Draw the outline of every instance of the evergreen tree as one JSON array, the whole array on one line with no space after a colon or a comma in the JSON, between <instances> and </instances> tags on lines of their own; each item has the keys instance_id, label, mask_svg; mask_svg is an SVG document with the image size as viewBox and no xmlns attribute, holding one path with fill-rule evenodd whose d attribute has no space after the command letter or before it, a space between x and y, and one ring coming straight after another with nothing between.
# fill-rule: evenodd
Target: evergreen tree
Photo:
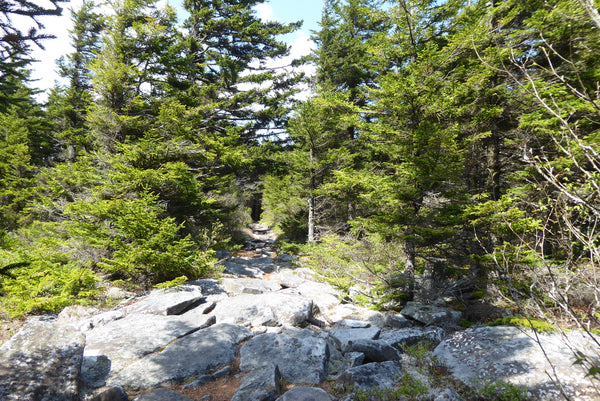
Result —
<instances>
[{"instance_id":1,"label":"evergreen tree","mask_svg":"<svg viewBox=\"0 0 600 401\"><path fill-rule=\"evenodd\" d=\"M45 16L57 16L61 14L62 10L59 5L66 0L50 0L51 7L43 6L27 0L3 0L0 9L0 112L6 112L12 103L22 100L14 96L20 87L19 82L28 78L26 67L33 61L29 56L32 44L43 48L43 41L54 36L43 32L44 26L40 19ZM33 25L24 32L23 28L13 25L14 16L28 19Z\"/></svg>"},{"instance_id":2,"label":"evergreen tree","mask_svg":"<svg viewBox=\"0 0 600 401\"><path fill-rule=\"evenodd\" d=\"M91 151L93 142L85 125L87 110L92 104L90 65L100 50L100 36L104 27L104 17L94 11L96 5L90 1L85 1L79 10L72 10L71 17L73 24L73 28L70 33L71 43L75 52L61 58L58 62L60 76L69 80L65 88L56 87L49 96L48 107L49 116L54 120L56 133L55 138L65 149L65 155L67 159L74 159L80 151Z\"/></svg>"}]
</instances>

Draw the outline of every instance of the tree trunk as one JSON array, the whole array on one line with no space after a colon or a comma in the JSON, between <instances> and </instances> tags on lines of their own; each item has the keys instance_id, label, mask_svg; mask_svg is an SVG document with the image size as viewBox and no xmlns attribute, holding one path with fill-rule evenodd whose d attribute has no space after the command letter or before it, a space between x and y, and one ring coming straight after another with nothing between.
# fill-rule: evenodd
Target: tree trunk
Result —
<instances>
[{"instance_id":1,"label":"tree trunk","mask_svg":"<svg viewBox=\"0 0 600 401\"><path fill-rule=\"evenodd\" d=\"M315 174L313 166L314 159L313 150L311 146L309 159L310 161L310 172L309 195L308 204L309 208L308 213L308 245L314 244L315 240L315 198L313 193L315 188Z\"/></svg>"}]
</instances>

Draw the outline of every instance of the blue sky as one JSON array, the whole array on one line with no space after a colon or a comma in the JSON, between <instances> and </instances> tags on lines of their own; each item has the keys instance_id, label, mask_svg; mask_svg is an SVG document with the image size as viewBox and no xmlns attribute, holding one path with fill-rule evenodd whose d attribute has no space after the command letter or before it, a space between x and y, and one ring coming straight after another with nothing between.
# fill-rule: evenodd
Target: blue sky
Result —
<instances>
[{"instance_id":1,"label":"blue sky","mask_svg":"<svg viewBox=\"0 0 600 401\"><path fill-rule=\"evenodd\" d=\"M307 54L313 46L310 40L311 30L317 30L323 7L324 0L267 0L256 7L256 12L259 17L265 20L274 20L286 23L304 20L303 27L298 31L283 38L292 48L292 56L297 57ZM56 60L61 56L71 51L69 44L68 31L72 25L70 19L70 7L78 8L82 0L71 0L70 5L65 7L62 17L49 17L43 20L46 30L58 38L44 42L45 50L34 48L33 57L41 61L33 64L34 69L32 77L38 81L32 85L44 90L53 87L57 78L56 69ZM181 4L182 0L167 0L172 6L176 7ZM38 0L40 4L49 0Z\"/></svg>"}]
</instances>

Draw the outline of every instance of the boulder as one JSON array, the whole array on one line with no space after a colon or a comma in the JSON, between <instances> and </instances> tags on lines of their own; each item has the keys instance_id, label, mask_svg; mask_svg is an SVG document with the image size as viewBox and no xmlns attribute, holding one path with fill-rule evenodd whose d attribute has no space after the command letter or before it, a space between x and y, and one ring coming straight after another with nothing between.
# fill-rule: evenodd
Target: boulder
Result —
<instances>
[{"instance_id":1,"label":"boulder","mask_svg":"<svg viewBox=\"0 0 600 401\"><path fill-rule=\"evenodd\" d=\"M244 376L241 386L239 387L231 401L270 401L275 399L281 392L282 388L281 384L282 380L281 374L277 365L270 364L253 370Z\"/></svg>"},{"instance_id":2,"label":"boulder","mask_svg":"<svg viewBox=\"0 0 600 401\"><path fill-rule=\"evenodd\" d=\"M288 288L296 288L300 285L307 282L307 281L314 282L314 278L313 278L315 274L313 270L306 268L300 268L296 269L283 269L279 272L275 273L268 277L268 280L273 281L279 284L283 287Z\"/></svg>"},{"instance_id":3,"label":"boulder","mask_svg":"<svg viewBox=\"0 0 600 401\"><path fill-rule=\"evenodd\" d=\"M327 377L327 364L329 356L329 349L326 341L313 335L310 331L306 330L302 335L291 336L286 334L265 334L254 337L241 347L240 370L248 371L272 364L276 364L285 380L294 384L319 384Z\"/></svg>"},{"instance_id":4,"label":"boulder","mask_svg":"<svg viewBox=\"0 0 600 401\"><path fill-rule=\"evenodd\" d=\"M233 275L241 277L245 277L262 278L264 273L259 269L243 264L238 263L231 261L225 261L221 263L224 267L225 272Z\"/></svg>"},{"instance_id":5,"label":"boulder","mask_svg":"<svg viewBox=\"0 0 600 401\"><path fill-rule=\"evenodd\" d=\"M414 323L400 314L387 314L385 317L385 326L393 329L397 329L408 328L414 326Z\"/></svg>"},{"instance_id":6,"label":"boulder","mask_svg":"<svg viewBox=\"0 0 600 401\"><path fill-rule=\"evenodd\" d=\"M226 299L219 302L212 313L216 318L218 323L227 323L240 324L247 323L253 326L299 325L308 321L312 315L312 301L309 299L296 294L290 294L279 291L275 292L255 295L249 294L244 294Z\"/></svg>"},{"instance_id":7,"label":"boulder","mask_svg":"<svg viewBox=\"0 0 600 401\"><path fill-rule=\"evenodd\" d=\"M104 391L91 398L90 401L127 401L129 400L128 396L124 390L120 387L112 387Z\"/></svg>"},{"instance_id":8,"label":"boulder","mask_svg":"<svg viewBox=\"0 0 600 401\"><path fill-rule=\"evenodd\" d=\"M320 311L325 311L337 305L341 304L341 294L330 285L328 284L310 281L298 284L295 288L298 292L300 294L308 298L312 299L314 304L318 307Z\"/></svg>"},{"instance_id":9,"label":"boulder","mask_svg":"<svg viewBox=\"0 0 600 401\"><path fill-rule=\"evenodd\" d=\"M108 380L107 385L130 386L136 388L152 388L164 383L180 382L188 378L204 374L211 370L217 369L234 361L238 354L238 347L240 343L246 340L251 336L251 332L246 328L229 324L218 324L190 334L168 345L162 349L130 365Z\"/></svg>"},{"instance_id":10,"label":"boulder","mask_svg":"<svg viewBox=\"0 0 600 401\"><path fill-rule=\"evenodd\" d=\"M341 350L344 354L351 352L359 352L365 354L365 361L370 362L398 361L400 360L400 356L397 350L393 347L381 341L362 339L360 340L350 341L343 346Z\"/></svg>"},{"instance_id":11,"label":"boulder","mask_svg":"<svg viewBox=\"0 0 600 401\"><path fill-rule=\"evenodd\" d=\"M247 278L224 278L222 281L222 285L228 293L236 295L243 294L258 294L280 290L281 286L277 283L259 279Z\"/></svg>"},{"instance_id":12,"label":"boulder","mask_svg":"<svg viewBox=\"0 0 600 401\"><path fill-rule=\"evenodd\" d=\"M356 329L359 328L368 328L372 325L368 322L352 319L343 319L342 321L338 323L338 326L342 328Z\"/></svg>"},{"instance_id":13,"label":"boulder","mask_svg":"<svg viewBox=\"0 0 600 401\"><path fill-rule=\"evenodd\" d=\"M85 343L85 338L76 328L67 326L61 327L51 322L31 320L18 332L0 347L0 399L5 400L42 401L78 401L78 383L83 351Z\"/></svg>"},{"instance_id":14,"label":"boulder","mask_svg":"<svg viewBox=\"0 0 600 401\"><path fill-rule=\"evenodd\" d=\"M287 391L287 392L277 399L277 401L335 401L335 398L322 389L314 387L296 387Z\"/></svg>"},{"instance_id":15,"label":"boulder","mask_svg":"<svg viewBox=\"0 0 600 401\"><path fill-rule=\"evenodd\" d=\"M343 384L358 389L365 391L371 391L374 389L393 389L402 374L402 370L398 362L388 361L379 363L375 362L354 367L345 371L338 377L338 381Z\"/></svg>"},{"instance_id":16,"label":"boulder","mask_svg":"<svg viewBox=\"0 0 600 401\"><path fill-rule=\"evenodd\" d=\"M384 331L379 335L379 340L398 349L402 350L407 346L411 346L423 341L427 341L431 343L437 344L442 341L443 337L445 336L445 332L443 329L436 327L432 327L422 328L415 327L411 328L407 328L394 330Z\"/></svg>"},{"instance_id":17,"label":"boulder","mask_svg":"<svg viewBox=\"0 0 600 401\"><path fill-rule=\"evenodd\" d=\"M366 355L360 352L349 352L344 355L343 365L341 370L344 371L354 367L362 365L364 362L365 356Z\"/></svg>"},{"instance_id":18,"label":"boulder","mask_svg":"<svg viewBox=\"0 0 600 401\"><path fill-rule=\"evenodd\" d=\"M195 303L200 302L203 296L201 287L194 285L187 284L176 287L164 289L154 290L147 295L137 299L131 304L121 308L127 314L146 314L169 315L177 315L181 314Z\"/></svg>"},{"instance_id":19,"label":"boulder","mask_svg":"<svg viewBox=\"0 0 600 401\"><path fill-rule=\"evenodd\" d=\"M105 325L89 331L86 336L86 346L84 352L84 361L82 371L82 378L85 384L91 387L101 387L107 378L146 355L157 351L171 342L192 332L214 324L216 318L206 315L202 318L192 319L182 316L141 315L135 314L109 323Z\"/></svg>"},{"instance_id":20,"label":"boulder","mask_svg":"<svg viewBox=\"0 0 600 401\"><path fill-rule=\"evenodd\" d=\"M378 338L380 334L381 329L374 327L370 328L342 329L331 330L329 334L334 341L338 349L343 349L350 342L360 340L374 340Z\"/></svg>"},{"instance_id":21,"label":"boulder","mask_svg":"<svg viewBox=\"0 0 600 401\"><path fill-rule=\"evenodd\" d=\"M597 347L580 333L572 332L562 335L558 333L543 334L516 327L498 326L494 327L480 327L457 332L441 343L434 351L434 355L439 361L447 366L454 377L469 386L482 386L500 381L525 388L534 400L554 400L562 398L560 386L550 378L558 378L563 391L572 399L583 400L597 399L597 395L586 376L586 370L579 365L574 365L574 357L573 350L578 349L588 352L597 352Z\"/></svg>"},{"instance_id":22,"label":"boulder","mask_svg":"<svg viewBox=\"0 0 600 401\"><path fill-rule=\"evenodd\" d=\"M321 314L325 317L325 319L333 323L338 323L346 319L358 320L368 322L372 325L378 327L385 327L385 316L380 312L372 310L352 304L339 304L329 308L321 310Z\"/></svg>"},{"instance_id":23,"label":"boulder","mask_svg":"<svg viewBox=\"0 0 600 401\"><path fill-rule=\"evenodd\" d=\"M170 390L162 388L164 389L158 389L151 392L147 394L142 395L135 398L134 401L192 401L192 400L180 394Z\"/></svg>"},{"instance_id":24,"label":"boulder","mask_svg":"<svg viewBox=\"0 0 600 401\"><path fill-rule=\"evenodd\" d=\"M435 325L444 327L449 326L458 326L462 318L462 313L445 307L438 306L416 302L407 302L406 306L402 309L401 314L405 317L416 321L426 325Z\"/></svg>"}]
</instances>

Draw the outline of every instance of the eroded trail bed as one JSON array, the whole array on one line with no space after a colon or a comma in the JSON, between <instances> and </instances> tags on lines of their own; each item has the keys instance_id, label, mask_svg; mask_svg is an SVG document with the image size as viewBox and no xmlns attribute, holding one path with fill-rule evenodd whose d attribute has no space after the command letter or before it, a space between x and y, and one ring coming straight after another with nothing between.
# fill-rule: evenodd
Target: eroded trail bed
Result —
<instances>
[{"instance_id":1,"label":"eroded trail bed","mask_svg":"<svg viewBox=\"0 0 600 401\"><path fill-rule=\"evenodd\" d=\"M0 400L7 400L195 400L354 400L358 394L376 401L378 390L395 394L393 399L436 400L465 400L450 383L477 388L500 380L526 388L532 400L556 400L563 390L575 400L599 399L582 370L572 364L572 352L565 344L567 339L575 348L592 352L594 346L576 332L563 339L557 333L534 336L531 332L512 327L477 327L466 330L458 329L461 313L442 306L409 303L401 313L383 313L347 303L335 288L318 280L313 271L298 266L293 256L274 254L274 236L265 227L255 226L246 248L237 257L223 251L219 254L225 273L221 280L198 280L170 289L156 290L126 299L112 310L102 312L93 308L69 307L56 317L30 318L23 328L0 348ZM446 380L437 380L430 375L443 364ZM562 381L562 391L545 372L555 372ZM541 351L538 342L544 345L545 356Z\"/></svg>"}]
</instances>

